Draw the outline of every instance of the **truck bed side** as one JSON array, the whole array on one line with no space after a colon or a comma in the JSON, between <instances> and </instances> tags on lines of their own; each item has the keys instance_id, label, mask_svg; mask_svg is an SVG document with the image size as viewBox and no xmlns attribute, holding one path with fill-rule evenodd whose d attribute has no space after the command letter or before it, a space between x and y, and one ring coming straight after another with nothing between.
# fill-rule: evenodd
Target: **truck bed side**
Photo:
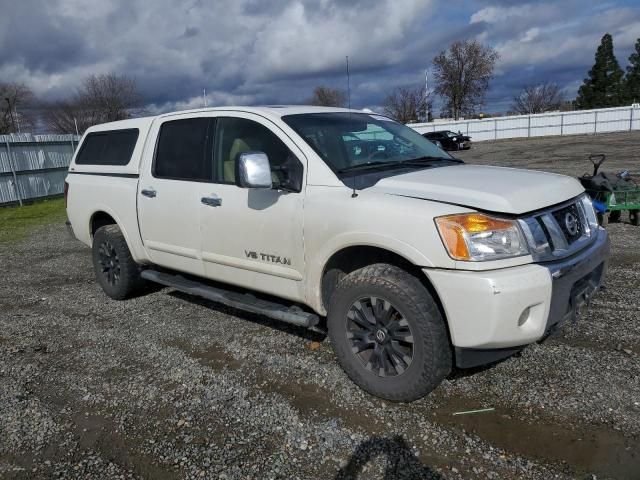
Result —
<instances>
[{"instance_id":1,"label":"truck bed side","mask_svg":"<svg viewBox=\"0 0 640 480\"><path fill-rule=\"evenodd\" d=\"M148 133L154 118L141 118L104 124L88 129L73 157L66 181L68 183L67 214L75 236L86 245L91 246L95 230L105 223L117 223L125 236L133 257L137 262L144 263L149 261L141 240L138 224L137 211L137 194L141 160L148 141ZM89 134L130 129L138 129L138 136L130 160L126 165L76 164Z\"/></svg>"}]
</instances>

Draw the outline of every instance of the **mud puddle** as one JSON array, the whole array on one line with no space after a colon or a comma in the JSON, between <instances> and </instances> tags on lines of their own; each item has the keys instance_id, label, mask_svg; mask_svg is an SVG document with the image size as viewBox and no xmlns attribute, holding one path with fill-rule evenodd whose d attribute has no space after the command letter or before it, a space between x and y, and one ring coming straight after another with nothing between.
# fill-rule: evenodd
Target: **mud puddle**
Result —
<instances>
[{"instance_id":1,"label":"mud puddle","mask_svg":"<svg viewBox=\"0 0 640 480\"><path fill-rule=\"evenodd\" d=\"M569 467L574 473L595 473L619 479L637 479L640 471L640 439L627 438L617 431L593 425L578 425L573 421L559 422L539 421L529 423L519 418L521 414L507 408L498 406L492 411L458 415L453 413L481 409L486 402L475 402L469 399L449 397L444 405L436 408L434 419L440 424L457 428L476 435L496 447L526 458L534 457Z\"/></svg>"},{"instance_id":2,"label":"mud puddle","mask_svg":"<svg viewBox=\"0 0 640 480\"><path fill-rule=\"evenodd\" d=\"M165 343L166 346L179 349L191 358L195 359L203 366L209 367L215 370L221 370L225 368L234 370L240 368L243 363L236 359L221 346L212 345L207 348L197 348L188 342L182 339L175 339Z\"/></svg>"},{"instance_id":3,"label":"mud puddle","mask_svg":"<svg viewBox=\"0 0 640 480\"><path fill-rule=\"evenodd\" d=\"M162 480L170 480L178 478L178 474L157 464L150 458L144 455L135 453L138 442L134 439L126 436L118 430L117 426L112 419L96 413L92 413L88 415L80 414L73 416L73 421L80 448L84 451L98 451L105 459L118 464L144 478L150 478Z\"/></svg>"},{"instance_id":4,"label":"mud puddle","mask_svg":"<svg viewBox=\"0 0 640 480\"><path fill-rule=\"evenodd\" d=\"M628 355L640 355L640 345L636 344L628 344L616 341L609 341L601 339L591 339L583 336L577 337L553 336L545 341L551 345L558 344L565 345L576 348L584 348L600 352L614 352L614 351Z\"/></svg>"}]
</instances>

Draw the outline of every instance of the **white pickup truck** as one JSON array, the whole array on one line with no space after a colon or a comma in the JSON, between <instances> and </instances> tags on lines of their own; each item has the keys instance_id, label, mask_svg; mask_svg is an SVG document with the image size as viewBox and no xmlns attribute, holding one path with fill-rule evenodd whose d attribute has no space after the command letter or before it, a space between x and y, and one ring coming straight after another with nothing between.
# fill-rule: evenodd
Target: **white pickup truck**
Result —
<instances>
[{"instance_id":1,"label":"white pickup truck","mask_svg":"<svg viewBox=\"0 0 640 480\"><path fill-rule=\"evenodd\" d=\"M391 400L412 401L432 391L452 370L498 361L545 337L564 320L571 319L603 283L609 250L608 232L599 227L590 200L576 179L549 173L465 164L444 152L415 131L384 116L345 109L299 106L273 106L256 108L232 107L187 111L94 126L86 132L70 166L65 189L69 224L78 240L92 247L96 277L106 294L115 299L128 298L147 280L304 327L326 326L338 360L350 378L369 393Z\"/></svg>"}]
</instances>

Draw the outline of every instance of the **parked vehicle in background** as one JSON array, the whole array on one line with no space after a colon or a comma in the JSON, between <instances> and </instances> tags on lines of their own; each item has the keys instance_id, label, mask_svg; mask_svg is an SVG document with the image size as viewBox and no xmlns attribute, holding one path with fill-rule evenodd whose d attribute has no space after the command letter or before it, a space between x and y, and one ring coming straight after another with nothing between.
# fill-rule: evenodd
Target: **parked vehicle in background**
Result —
<instances>
[{"instance_id":1,"label":"parked vehicle in background","mask_svg":"<svg viewBox=\"0 0 640 480\"><path fill-rule=\"evenodd\" d=\"M466 150L471 148L471 137L450 131L442 131L428 132L423 134L424 137L434 142L439 142L444 149L449 151L462 150Z\"/></svg>"},{"instance_id":2,"label":"parked vehicle in background","mask_svg":"<svg viewBox=\"0 0 640 480\"><path fill-rule=\"evenodd\" d=\"M370 393L394 401L413 401L434 389L455 367L470 367L500 360L545 337L564 321L573 319L598 289L605 275L609 248L607 232L598 226L592 203L577 179L548 173L463 164L408 127L380 115L338 108L276 106L272 107L226 107L188 111L98 125L87 130L69 168L66 193L68 218L75 237L92 248L95 276L108 297L122 300L136 293L146 280L303 327L315 327L325 316L331 342L343 369L355 383Z\"/></svg>"},{"instance_id":3,"label":"parked vehicle in background","mask_svg":"<svg viewBox=\"0 0 640 480\"><path fill-rule=\"evenodd\" d=\"M431 142L439 148L443 149L444 151L444 149L441 142L437 140L430 140Z\"/></svg>"}]
</instances>

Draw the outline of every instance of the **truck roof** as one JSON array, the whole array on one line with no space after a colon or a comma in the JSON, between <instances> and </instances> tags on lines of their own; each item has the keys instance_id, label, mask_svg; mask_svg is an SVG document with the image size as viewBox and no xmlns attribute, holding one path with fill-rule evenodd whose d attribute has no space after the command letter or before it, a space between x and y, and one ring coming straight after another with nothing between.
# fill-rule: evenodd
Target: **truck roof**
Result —
<instances>
[{"instance_id":1,"label":"truck roof","mask_svg":"<svg viewBox=\"0 0 640 480\"><path fill-rule=\"evenodd\" d=\"M162 114L158 117L165 117L178 114L191 113L200 113L210 111L240 111L260 114L266 116L280 117L293 114L314 113L345 112L362 113L362 111L351 109L335 107L329 107L302 105L269 105L265 106L226 106L207 108L203 108Z\"/></svg>"},{"instance_id":2,"label":"truck roof","mask_svg":"<svg viewBox=\"0 0 640 480\"><path fill-rule=\"evenodd\" d=\"M363 111L352 109L333 107L328 107L301 105L270 105L266 106L227 106L204 108L187 110L164 113L159 115L135 118L100 124L90 127L89 131L93 132L120 129L135 128L146 129L152 124L155 119L193 113L199 113L223 111L239 111L258 114L267 117L274 117L278 118L287 115L309 113L318 113L341 112L364 113Z\"/></svg>"}]
</instances>

